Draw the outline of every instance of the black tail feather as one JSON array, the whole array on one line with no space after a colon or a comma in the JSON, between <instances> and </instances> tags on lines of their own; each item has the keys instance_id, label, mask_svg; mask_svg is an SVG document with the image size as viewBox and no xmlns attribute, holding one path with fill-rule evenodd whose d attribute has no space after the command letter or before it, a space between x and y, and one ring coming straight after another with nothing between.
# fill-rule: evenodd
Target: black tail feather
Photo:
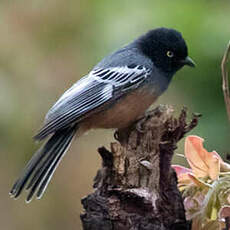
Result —
<instances>
[{"instance_id":1,"label":"black tail feather","mask_svg":"<svg viewBox=\"0 0 230 230\"><path fill-rule=\"evenodd\" d=\"M38 199L40 199L42 196L44 192L45 191L48 184L51 179L53 174L58 166L64 155L65 154L59 154L56 158L53 164L51 165L50 166L46 174L40 184L39 187L37 194L36 194ZM70 143L66 142L65 146L63 146L63 150L60 152L64 151L65 152L68 147Z\"/></svg>"},{"instance_id":2,"label":"black tail feather","mask_svg":"<svg viewBox=\"0 0 230 230\"><path fill-rule=\"evenodd\" d=\"M64 136L55 142L52 147L51 145L51 149L49 149L50 153L51 154L46 154L46 156L41 159L38 163L36 167L33 171L33 175L31 175L31 179L26 188L26 190L29 190L37 180L40 176L42 173L44 169L45 171L46 166L51 164L56 155L56 152L58 152L58 146L62 143Z\"/></svg>"},{"instance_id":3,"label":"black tail feather","mask_svg":"<svg viewBox=\"0 0 230 230\"><path fill-rule=\"evenodd\" d=\"M45 190L50 180L47 179L51 178L55 170L57 165L60 161L64 155L73 137L74 136L69 136L64 140L63 140L61 145L59 145L55 151L56 154L51 157L48 162L49 163L45 162L44 166L41 171L41 173L37 178L37 179L32 186L26 200L28 202L31 200L34 194L37 190L41 191L39 192L38 191L36 197L40 199ZM50 175L51 176L48 178L46 177Z\"/></svg>"},{"instance_id":4,"label":"black tail feather","mask_svg":"<svg viewBox=\"0 0 230 230\"><path fill-rule=\"evenodd\" d=\"M50 138L46 144L37 151L28 163L18 180L15 183L10 193L11 197L17 198L21 193L27 182L31 179L26 188L29 192L26 201L29 202L31 201L36 191L37 191L36 198L41 198L53 174L64 155L68 148L76 132L77 128L75 127L70 127L65 129L58 131Z\"/></svg>"}]
</instances>

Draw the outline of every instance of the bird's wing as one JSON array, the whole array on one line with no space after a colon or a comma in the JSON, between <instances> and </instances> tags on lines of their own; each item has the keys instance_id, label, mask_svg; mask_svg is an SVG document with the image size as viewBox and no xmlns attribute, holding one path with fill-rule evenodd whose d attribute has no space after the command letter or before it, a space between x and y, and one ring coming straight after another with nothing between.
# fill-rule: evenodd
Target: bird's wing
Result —
<instances>
[{"instance_id":1,"label":"bird's wing","mask_svg":"<svg viewBox=\"0 0 230 230\"><path fill-rule=\"evenodd\" d=\"M93 70L90 74L91 74L100 82L106 82L113 85L118 88L121 87L126 86L124 87L129 87L136 84L137 83L144 80L148 75L150 71L150 70L145 68L144 66L138 65L131 65L127 66L119 67L101 68L97 68Z\"/></svg>"},{"instance_id":2,"label":"bird's wing","mask_svg":"<svg viewBox=\"0 0 230 230\"><path fill-rule=\"evenodd\" d=\"M93 112L97 108L107 102L112 102L132 89L136 88L149 76L150 70L142 66L137 66L131 65L129 66L120 67L100 68L96 68L90 72L87 76L83 78L73 85L70 89L65 92L49 111L46 116L45 123L43 127L35 137L35 139L41 140L50 134L73 123L78 122L88 114Z\"/></svg>"}]
</instances>

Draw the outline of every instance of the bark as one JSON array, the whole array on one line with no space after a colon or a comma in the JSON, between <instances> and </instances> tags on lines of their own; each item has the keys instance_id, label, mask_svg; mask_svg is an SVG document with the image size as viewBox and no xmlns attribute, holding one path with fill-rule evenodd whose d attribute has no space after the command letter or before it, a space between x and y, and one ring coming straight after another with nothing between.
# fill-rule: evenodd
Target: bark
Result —
<instances>
[{"instance_id":1,"label":"bark","mask_svg":"<svg viewBox=\"0 0 230 230\"><path fill-rule=\"evenodd\" d=\"M111 150L109 151L103 147L98 149L102 159L102 168L98 172L94 180L94 192L81 200L84 208L84 212L81 216L82 224L84 230L139 230L190 229L190 225L185 218L185 212L181 195L177 188L177 180L175 172L171 167L171 162L177 142L188 132L197 125L198 119L198 115L194 115L190 123L186 124L186 109L182 110L179 118L173 118L173 109L168 106L161 106L151 111L135 124L128 128L123 130L119 130L114 134L118 142L111 143Z\"/></svg>"}]
</instances>

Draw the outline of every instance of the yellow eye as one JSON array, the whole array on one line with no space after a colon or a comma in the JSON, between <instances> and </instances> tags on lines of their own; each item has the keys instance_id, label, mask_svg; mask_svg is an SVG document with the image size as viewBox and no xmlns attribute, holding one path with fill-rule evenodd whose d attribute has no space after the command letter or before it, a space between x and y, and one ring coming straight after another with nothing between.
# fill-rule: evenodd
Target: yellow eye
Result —
<instances>
[{"instance_id":1,"label":"yellow eye","mask_svg":"<svg viewBox=\"0 0 230 230\"><path fill-rule=\"evenodd\" d=\"M172 58L174 55L175 54L171 51L167 51L167 53L166 53L169 58Z\"/></svg>"}]
</instances>

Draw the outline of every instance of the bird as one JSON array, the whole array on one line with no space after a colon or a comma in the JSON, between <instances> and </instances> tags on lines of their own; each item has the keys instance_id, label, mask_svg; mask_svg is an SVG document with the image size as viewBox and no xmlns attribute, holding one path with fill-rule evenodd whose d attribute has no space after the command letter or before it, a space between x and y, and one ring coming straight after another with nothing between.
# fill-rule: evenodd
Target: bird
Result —
<instances>
[{"instance_id":1,"label":"bird","mask_svg":"<svg viewBox=\"0 0 230 230\"><path fill-rule=\"evenodd\" d=\"M71 144L74 137L78 138L86 132L91 129L105 128L110 129L121 129L129 126L145 113L145 112L168 87L175 73L186 65L191 67L195 67L195 63L188 55L188 49L185 41L180 32L174 29L161 27L154 29L148 31L120 49L113 52L104 58L88 73L63 94L51 108L45 117L44 125L33 138L38 141L47 140L34 154L25 167L21 174L12 187L10 194L13 198L18 198L24 189L28 191L26 202L30 202L35 197L39 200L43 195L57 167Z\"/></svg>"}]
</instances>

